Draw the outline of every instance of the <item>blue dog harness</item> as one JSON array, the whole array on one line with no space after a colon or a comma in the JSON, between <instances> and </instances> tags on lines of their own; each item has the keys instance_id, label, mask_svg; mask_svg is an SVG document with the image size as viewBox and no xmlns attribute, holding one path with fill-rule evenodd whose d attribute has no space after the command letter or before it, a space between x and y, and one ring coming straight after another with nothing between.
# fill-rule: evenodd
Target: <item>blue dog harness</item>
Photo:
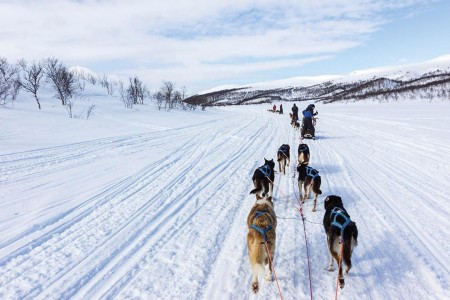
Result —
<instances>
[{"instance_id":1,"label":"blue dog harness","mask_svg":"<svg viewBox=\"0 0 450 300\"><path fill-rule=\"evenodd\" d=\"M265 242L267 242L267 237L266 233L271 229L272 229L272 225L268 225L267 227L263 229L258 226L254 224L252 224L251 223L250 228L252 228L259 232L263 237ZM269 212L265 211L261 212L262 211L255 211L256 215L255 218L259 217L260 216L264 215Z\"/></svg>"},{"instance_id":2,"label":"blue dog harness","mask_svg":"<svg viewBox=\"0 0 450 300\"><path fill-rule=\"evenodd\" d=\"M288 151L288 149L286 145L282 145L279 149L278 152L283 152L281 153L286 154Z\"/></svg>"},{"instance_id":3,"label":"blue dog harness","mask_svg":"<svg viewBox=\"0 0 450 300\"><path fill-rule=\"evenodd\" d=\"M263 166L258 168L263 175L269 178L270 178L271 173L272 171L268 165L263 165Z\"/></svg>"},{"instance_id":4,"label":"blue dog harness","mask_svg":"<svg viewBox=\"0 0 450 300\"><path fill-rule=\"evenodd\" d=\"M312 177L313 180L317 177L319 176L319 171L318 171L311 167L307 166L306 169L306 176Z\"/></svg>"},{"instance_id":5,"label":"blue dog harness","mask_svg":"<svg viewBox=\"0 0 450 300\"><path fill-rule=\"evenodd\" d=\"M309 154L309 149L306 144L301 144L300 146L299 144L298 151L299 152L304 152L308 154Z\"/></svg>"},{"instance_id":6,"label":"blue dog harness","mask_svg":"<svg viewBox=\"0 0 450 300\"><path fill-rule=\"evenodd\" d=\"M342 209L338 208L339 207L334 207L330 215L330 218L333 219L331 225L339 228L341 232L341 236L346 227L351 221L351 219L344 214ZM337 221L337 217L339 216L344 219L344 222L342 224Z\"/></svg>"}]
</instances>

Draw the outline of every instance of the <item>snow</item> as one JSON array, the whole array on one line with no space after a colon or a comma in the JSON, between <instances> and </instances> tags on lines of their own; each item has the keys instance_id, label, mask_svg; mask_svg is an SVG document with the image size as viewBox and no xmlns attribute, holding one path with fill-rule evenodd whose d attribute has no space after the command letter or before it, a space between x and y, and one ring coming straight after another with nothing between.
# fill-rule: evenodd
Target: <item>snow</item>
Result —
<instances>
[{"instance_id":1,"label":"snow","mask_svg":"<svg viewBox=\"0 0 450 300\"><path fill-rule=\"evenodd\" d=\"M159 111L151 105L137 106L131 110L125 109L117 99L94 90L88 102L97 106L88 121L82 118L83 103L74 103L78 119L69 119L65 110L57 101L44 96L41 112L28 95L21 95L12 108L0 107L2 130L0 137L0 299L131 299L279 299L276 283L260 280L260 292L255 296L250 292L251 273L246 246L246 219L255 199L248 192L253 188L251 178L254 170L263 163L264 158L275 158L278 147L286 142L291 145L291 163L288 174L275 176L274 203L278 219L275 267L284 299L309 299L309 286L303 227L296 202L295 154L299 143L299 132L290 127L287 113L292 104L284 103L286 115L268 113L268 105L238 106L192 111ZM325 271L328 257L323 226L323 200L330 194L341 195L347 210L359 228L359 243L353 254L353 267L346 279L346 287L339 291L339 299L450 299L450 270L448 262L450 251L449 215L450 165L450 102L427 102L405 101L395 103L315 104L318 111L317 141L307 141L311 151L311 165L320 171L322 183L317 212L311 212L311 199L305 203L304 209L311 262L312 287L314 299L333 299L337 273Z\"/></svg>"}]
</instances>

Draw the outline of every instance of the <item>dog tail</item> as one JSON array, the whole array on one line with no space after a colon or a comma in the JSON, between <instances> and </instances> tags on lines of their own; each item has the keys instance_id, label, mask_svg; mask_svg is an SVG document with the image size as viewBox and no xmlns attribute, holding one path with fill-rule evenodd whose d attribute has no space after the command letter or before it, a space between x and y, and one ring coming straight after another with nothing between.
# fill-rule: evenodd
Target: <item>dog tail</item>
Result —
<instances>
[{"instance_id":1,"label":"dog tail","mask_svg":"<svg viewBox=\"0 0 450 300\"><path fill-rule=\"evenodd\" d=\"M249 235L249 239L252 239L251 240L248 246L250 263L251 263L253 274L258 275L264 274L265 270L263 263L265 258L264 255L264 247L260 244L260 240L256 238L252 238L250 232Z\"/></svg>"},{"instance_id":2,"label":"dog tail","mask_svg":"<svg viewBox=\"0 0 450 300\"><path fill-rule=\"evenodd\" d=\"M251 189L250 194L255 194L260 191L262 190L260 188L256 188L252 190Z\"/></svg>"},{"instance_id":3,"label":"dog tail","mask_svg":"<svg viewBox=\"0 0 450 300\"><path fill-rule=\"evenodd\" d=\"M358 233L357 228L355 222L351 222L345 229L343 234L344 234L343 238L344 242L343 249L343 261L347 266L349 270L352 266L351 257L353 249L357 244L357 239Z\"/></svg>"},{"instance_id":4,"label":"dog tail","mask_svg":"<svg viewBox=\"0 0 450 300\"><path fill-rule=\"evenodd\" d=\"M261 181L257 180L259 181L254 180L254 182L255 188L249 192L251 193L249 194L255 194L259 192L262 193L263 191L263 187L261 183Z\"/></svg>"},{"instance_id":5,"label":"dog tail","mask_svg":"<svg viewBox=\"0 0 450 300\"><path fill-rule=\"evenodd\" d=\"M321 189L320 191L321 182L321 178L322 177L318 176L314 179L313 188L314 193L321 195L322 193Z\"/></svg>"}]
</instances>

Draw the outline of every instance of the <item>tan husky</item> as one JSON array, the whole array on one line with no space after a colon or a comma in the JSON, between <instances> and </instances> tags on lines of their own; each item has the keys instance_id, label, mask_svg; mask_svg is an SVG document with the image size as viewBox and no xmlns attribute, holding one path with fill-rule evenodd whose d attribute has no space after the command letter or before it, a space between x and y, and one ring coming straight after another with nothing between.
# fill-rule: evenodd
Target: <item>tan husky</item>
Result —
<instances>
[{"instance_id":1,"label":"tan husky","mask_svg":"<svg viewBox=\"0 0 450 300\"><path fill-rule=\"evenodd\" d=\"M266 240L272 261L275 253L276 231L277 222L272 202L266 198L263 198L256 201L249 214L247 219L247 223L249 230L247 237L248 253L253 274L251 288L254 294L259 291L259 284L258 275L265 272L264 280L271 281L272 279L272 275L273 267L269 260L269 257L265 245ZM265 267L268 265L267 270Z\"/></svg>"}]
</instances>

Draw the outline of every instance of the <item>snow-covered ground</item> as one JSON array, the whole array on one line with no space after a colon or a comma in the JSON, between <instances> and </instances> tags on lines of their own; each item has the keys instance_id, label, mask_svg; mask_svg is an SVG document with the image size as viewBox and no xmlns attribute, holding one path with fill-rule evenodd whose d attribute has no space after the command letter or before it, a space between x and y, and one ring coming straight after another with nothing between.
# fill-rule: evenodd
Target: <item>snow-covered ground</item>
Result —
<instances>
[{"instance_id":1,"label":"snow-covered ground","mask_svg":"<svg viewBox=\"0 0 450 300\"><path fill-rule=\"evenodd\" d=\"M157 111L146 105L127 111L115 98L99 97L91 99L98 106L89 120L69 119L56 100L45 102L40 112L32 101L17 101L13 109L0 107L1 132L0 141L0 299L100 299L278 299L277 283L261 281L260 293L255 297L250 290L251 274L246 245L246 218L254 202L251 178L254 170L263 163L264 158L275 158L278 147L285 142L291 145L291 164L287 175L276 174L274 200L278 220L275 265L284 299L308 299L310 294L303 228L296 203L295 153L299 143L299 133L290 127L287 113L292 104L284 103L286 115L267 113L268 106L227 107L202 111ZM307 141L312 153L311 165L321 171L323 195L319 197L318 212L311 212L311 200L305 203L306 231L310 248L313 295L315 299L334 299L336 274L324 270L327 263L326 239L322 225L324 197L330 194L340 195L359 231L359 244L353 254L353 266L339 295L339 299L450 299L450 207L450 102L423 103L406 101L401 103L365 103L318 105L317 141Z\"/></svg>"}]
</instances>

